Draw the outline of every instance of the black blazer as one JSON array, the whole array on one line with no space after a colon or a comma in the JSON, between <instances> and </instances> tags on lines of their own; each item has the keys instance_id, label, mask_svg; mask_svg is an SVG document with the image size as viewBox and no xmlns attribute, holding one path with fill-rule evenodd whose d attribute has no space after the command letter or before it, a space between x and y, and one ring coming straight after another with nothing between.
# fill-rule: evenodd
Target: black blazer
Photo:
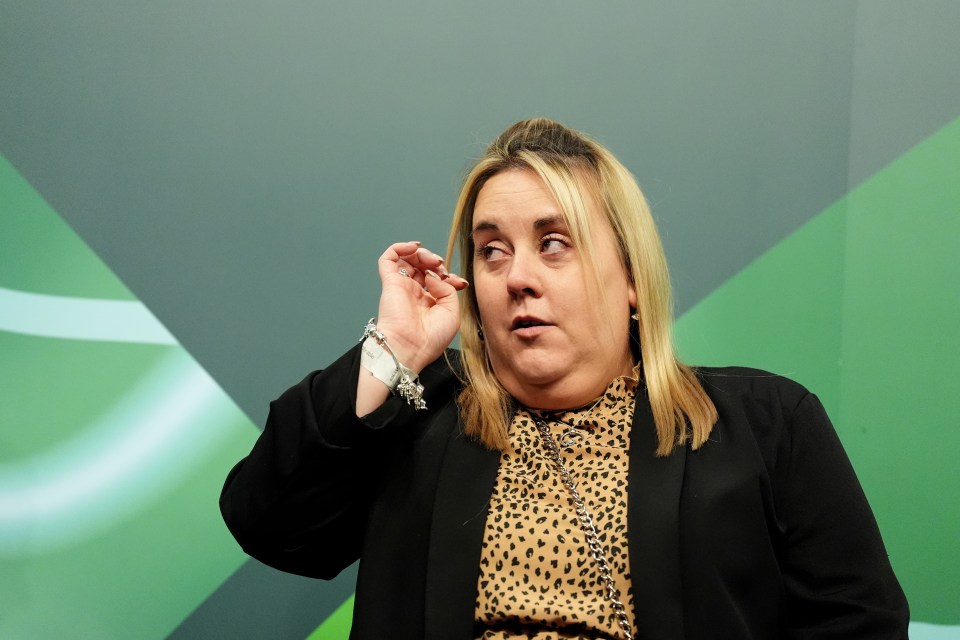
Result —
<instances>
[{"instance_id":1,"label":"black blazer","mask_svg":"<svg viewBox=\"0 0 960 640\"><path fill-rule=\"evenodd\" d=\"M908 607L892 571L872 513L837 437L817 398L792 381L756 369L700 369L700 375L720 414L709 443L697 451L682 449L665 458L655 457L656 433L644 391L639 391L631 435L628 481L628 520L630 567L639 637L653 640L737 638L907 638ZM352 638L473 639L473 624L482 533L500 455L463 437L454 398L459 383L442 358L421 373L428 410L417 413L395 397L362 421L353 414L360 349L354 348L323 372L314 372L272 404L266 427L251 453L228 476L220 502L226 524L247 553L278 570L329 579L360 557Z\"/></svg>"}]
</instances>

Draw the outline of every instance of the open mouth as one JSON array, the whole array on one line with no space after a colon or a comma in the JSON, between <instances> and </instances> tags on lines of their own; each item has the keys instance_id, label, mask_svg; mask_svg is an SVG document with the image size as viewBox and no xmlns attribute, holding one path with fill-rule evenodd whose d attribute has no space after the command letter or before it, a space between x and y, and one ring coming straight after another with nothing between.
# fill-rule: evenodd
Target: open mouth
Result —
<instances>
[{"instance_id":1,"label":"open mouth","mask_svg":"<svg viewBox=\"0 0 960 640\"><path fill-rule=\"evenodd\" d=\"M549 323L536 318L528 317L514 319L512 325L512 329L514 330L531 328L532 327L549 326Z\"/></svg>"}]
</instances>

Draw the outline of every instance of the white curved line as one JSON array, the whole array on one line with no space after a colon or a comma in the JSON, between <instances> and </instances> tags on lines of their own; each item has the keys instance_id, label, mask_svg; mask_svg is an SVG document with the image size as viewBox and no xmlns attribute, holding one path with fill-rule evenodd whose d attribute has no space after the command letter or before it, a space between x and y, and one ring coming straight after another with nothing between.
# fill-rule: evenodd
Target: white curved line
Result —
<instances>
[{"instance_id":1,"label":"white curved line","mask_svg":"<svg viewBox=\"0 0 960 640\"><path fill-rule=\"evenodd\" d=\"M960 640L960 625L943 625L920 622L911 622L909 626L909 637L913 640Z\"/></svg>"},{"instance_id":2,"label":"white curved line","mask_svg":"<svg viewBox=\"0 0 960 640\"><path fill-rule=\"evenodd\" d=\"M80 540L105 529L143 509L170 490L207 459L233 431L235 425L245 423L245 417L207 373L180 349L157 365L132 391L122 397L110 411L75 437L34 457L0 465L0 556L42 553Z\"/></svg>"},{"instance_id":3,"label":"white curved line","mask_svg":"<svg viewBox=\"0 0 960 640\"><path fill-rule=\"evenodd\" d=\"M0 287L0 330L27 335L95 341L122 342L149 344L176 345L177 341L140 301L113 300L58 296L21 291Z\"/></svg>"}]
</instances>

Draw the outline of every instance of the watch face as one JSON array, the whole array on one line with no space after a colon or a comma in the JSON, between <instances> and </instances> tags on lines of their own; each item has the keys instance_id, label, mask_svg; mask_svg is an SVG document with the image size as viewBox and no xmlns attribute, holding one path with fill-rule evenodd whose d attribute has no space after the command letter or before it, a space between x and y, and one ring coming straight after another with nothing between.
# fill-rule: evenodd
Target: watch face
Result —
<instances>
[{"instance_id":1,"label":"watch face","mask_svg":"<svg viewBox=\"0 0 960 640\"><path fill-rule=\"evenodd\" d=\"M361 349L361 366L371 372L373 376L384 383L391 391L395 391L401 377L401 369L398 368L396 360L376 340L373 336L369 336L363 343ZM407 376L412 374L408 369L403 368Z\"/></svg>"}]
</instances>

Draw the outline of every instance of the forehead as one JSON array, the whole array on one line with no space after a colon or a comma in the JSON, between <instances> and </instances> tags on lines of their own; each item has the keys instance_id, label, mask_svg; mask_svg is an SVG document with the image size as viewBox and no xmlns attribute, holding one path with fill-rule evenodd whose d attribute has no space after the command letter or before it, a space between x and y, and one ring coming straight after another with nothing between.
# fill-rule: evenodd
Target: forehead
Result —
<instances>
[{"instance_id":1,"label":"forehead","mask_svg":"<svg viewBox=\"0 0 960 640\"><path fill-rule=\"evenodd\" d=\"M479 191L473 208L471 226L474 232L511 223L540 228L548 223L574 227L593 226L598 222L603 223L603 217L590 190L584 188L582 180L569 181L559 177L552 181L553 187L563 200L563 205L558 201L550 187L533 171L528 169L510 169L500 172L489 178Z\"/></svg>"},{"instance_id":2,"label":"forehead","mask_svg":"<svg viewBox=\"0 0 960 640\"><path fill-rule=\"evenodd\" d=\"M530 170L512 169L498 172L487 180L478 193L474 209L474 217L513 211L517 212L527 210L533 207L552 209L559 213L561 208L541 179Z\"/></svg>"},{"instance_id":3,"label":"forehead","mask_svg":"<svg viewBox=\"0 0 960 640\"><path fill-rule=\"evenodd\" d=\"M502 229L506 225L536 230L550 225L569 229L578 241L588 241L593 234L599 233L603 236L614 232L591 186L592 182L587 176L578 175L572 180L549 173L550 187L531 169L515 168L498 172L489 178L480 189L474 204L470 226L471 236L488 229ZM555 191L563 203L558 202Z\"/></svg>"}]
</instances>

